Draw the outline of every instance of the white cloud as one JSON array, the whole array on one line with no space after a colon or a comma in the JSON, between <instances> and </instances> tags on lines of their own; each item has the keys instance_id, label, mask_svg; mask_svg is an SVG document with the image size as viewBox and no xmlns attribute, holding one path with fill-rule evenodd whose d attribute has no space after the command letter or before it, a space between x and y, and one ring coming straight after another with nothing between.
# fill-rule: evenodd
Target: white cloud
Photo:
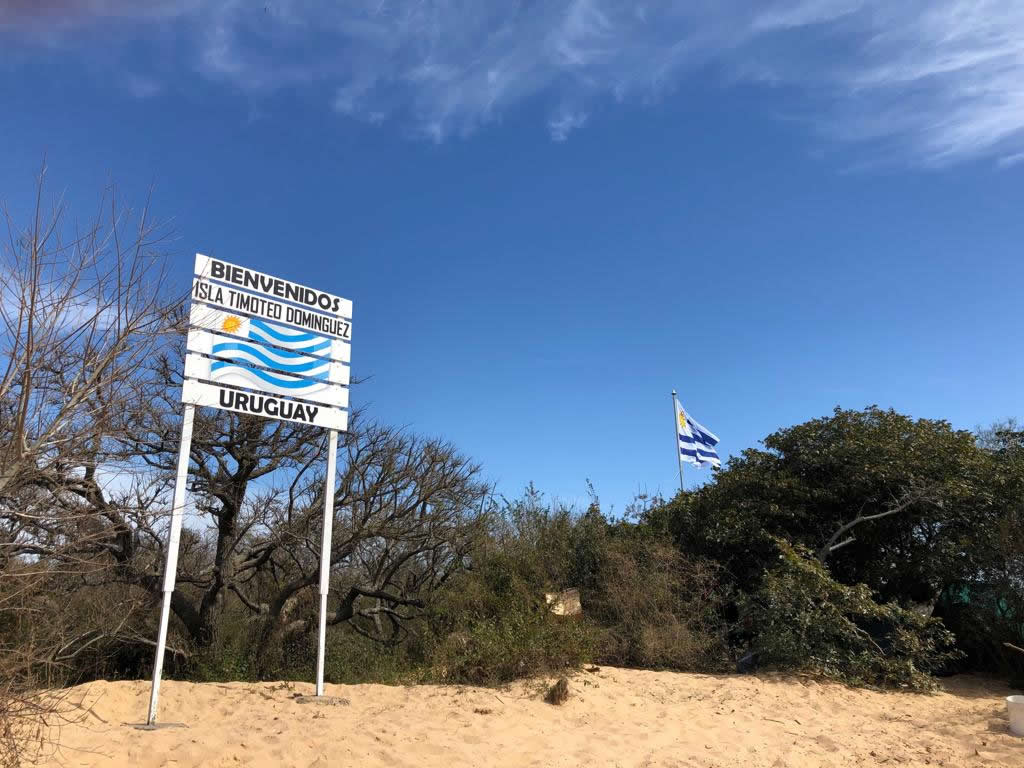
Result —
<instances>
[{"instance_id":1,"label":"white cloud","mask_svg":"<svg viewBox=\"0 0 1024 768\"><path fill-rule=\"evenodd\" d=\"M862 10L866 3L862 0L803 0L788 3L766 4L765 10L754 17L751 27L755 32L800 28L818 24L834 22L838 19Z\"/></svg>"},{"instance_id":2,"label":"white cloud","mask_svg":"<svg viewBox=\"0 0 1024 768\"><path fill-rule=\"evenodd\" d=\"M1019 152L1013 154L1001 157L998 161L998 166L1001 168L1008 168L1018 164L1024 161L1024 152Z\"/></svg>"},{"instance_id":3,"label":"white cloud","mask_svg":"<svg viewBox=\"0 0 1024 768\"><path fill-rule=\"evenodd\" d=\"M549 120L549 131L552 139L557 142L565 141L571 132L583 126L586 122L588 115L584 112L567 108L563 108Z\"/></svg>"},{"instance_id":4,"label":"white cloud","mask_svg":"<svg viewBox=\"0 0 1024 768\"><path fill-rule=\"evenodd\" d=\"M16 38L24 49L36 42L88 50L88 31L116 24L133 36L165 34L172 23L175 37L187 41L188 58L180 68L255 94L290 87L320 87L337 112L369 122L395 121L434 141L469 133L524 103L549 105L547 124L553 140L562 140L581 127L602 100L641 104L665 97L688 76L717 77L724 88L735 79L803 88L805 119L835 138L864 142L922 163L939 164L980 156L1009 157L1024 150L1024 2L1013 0L613 0L435 0L204 0L136 2L132 0L16 0L0 23L0 46Z\"/></svg>"},{"instance_id":5,"label":"white cloud","mask_svg":"<svg viewBox=\"0 0 1024 768\"><path fill-rule=\"evenodd\" d=\"M161 86L159 82L153 78L147 76L135 74L127 74L124 79L124 84L127 91L134 97L138 99L148 99L158 94L161 90Z\"/></svg>"}]
</instances>

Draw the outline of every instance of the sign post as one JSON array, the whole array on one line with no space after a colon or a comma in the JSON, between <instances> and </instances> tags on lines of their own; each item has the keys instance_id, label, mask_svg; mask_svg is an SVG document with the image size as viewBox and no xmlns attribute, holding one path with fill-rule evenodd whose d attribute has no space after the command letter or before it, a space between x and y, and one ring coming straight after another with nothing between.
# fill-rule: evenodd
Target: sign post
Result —
<instances>
[{"instance_id":1,"label":"sign post","mask_svg":"<svg viewBox=\"0 0 1024 768\"><path fill-rule=\"evenodd\" d=\"M332 539L334 494L335 486L333 479L336 471L337 433L333 428L329 431L327 469L328 481L325 488L325 500L320 567L319 595L320 599L319 612L318 647L316 678L316 697L324 696L324 674L327 604L329 585Z\"/></svg>"},{"instance_id":2,"label":"sign post","mask_svg":"<svg viewBox=\"0 0 1024 768\"><path fill-rule=\"evenodd\" d=\"M320 603L316 681L316 697L323 697L327 603L331 564L331 549L338 432L347 430L352 301L197 253L182 394L185 405L163 584L163 597L147 722L143 728L157 728L158 700L183 519L195 406L204 406L328 428L328 455L319 589Z\"/></svg>"},{"instance_id":3,"label":"sign post","mask_svg":"<svg viewBox=\"0 0 1024 768\"><path fill-rule=\"evenodd\" d=\"M155 726L161 674L166 646L166 639L171 600L176 578L176 568L184 508L184 498L190 452L195 406L187 404L184 413L172 505L172 514L162 592L163 597L147 722L147 726Z\"/></svg>"}]
</instances>

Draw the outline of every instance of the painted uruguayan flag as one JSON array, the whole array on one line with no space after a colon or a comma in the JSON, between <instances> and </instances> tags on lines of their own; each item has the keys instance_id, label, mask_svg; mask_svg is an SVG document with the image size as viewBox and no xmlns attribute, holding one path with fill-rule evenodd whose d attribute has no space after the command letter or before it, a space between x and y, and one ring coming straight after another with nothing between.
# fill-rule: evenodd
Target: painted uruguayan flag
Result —
<instances>
[{"instance_id":1,"label":"painted uruguayan flag","mask_svg":"<svg viewBox=\"0 0 1024 768\"><path fill-rule=\"evenodd\" d=\"M252 341L276 346L289 351L299 357L298 353L317 355L327 354L331 347L331 341L325 337L308 332L288 328L254 317L249 319L248 338Z\"/></svg>"},{"instance_id":2,"label":"painted uruguayan flag","mask_svg":"<svg viewBox=\"0 0 1024 768\"><path fill-rule=\"evenodd\" d=\"M298 380L280 376L268 371L248 369L265 382L289 389L315 389L315 382L327 382L331 363L329 359L309 356L315 354L322 354L330 349L330 340L307 332L292 331L256 318L249 318L247 341L219 341L212 345L211 354L219 359L210 368L215 375L218 370L241 367L231 361L249 363L302 377Z\"/></svg>"},{"instance_id":3,"label":"painted uruguayan flag","mask_svg":"<svg viewBox=\"0 0 1024 768\"><path fill-rule=\"evenodd\" d=\"M190 322L193 328L234 336L246 342L264 345L300 354L329 358L335 361L348 362L350 358L350 342L336 338L331 338L308 331L283 325L256 317L235 314L194 302L190 315ZM282 362L297 362L286 360Z\"/></svg>"},{"instance_id":4,"label":"painted uruguayan flag","mask_svg":"<svg viewBox=\"0 0 1024 768\"><path fill-rule=\"evenodd\" d=\"M280 395L300 398L340 407L347 403L350 368L342 362L331 358L338 351L348 353L348 343L252 317L241 317L211 309L203 315L201 324L189 331L187 342L188 355L185 368L186 376L209 382L249 388Z\"/></svg>"},{"instance_id":5,"label":"painted uruguayan flag","mask_svg":"<svg viewBox=\"0 0 1024 768\"><path fill-rule=\"evenodd\" d=\"M676 397L675 406L677 422L678 443L681 461L700 466L707 464L717 468L722 464L715 449L720 439L693 419L683 408Z\"/></svg>"}]
</instances>

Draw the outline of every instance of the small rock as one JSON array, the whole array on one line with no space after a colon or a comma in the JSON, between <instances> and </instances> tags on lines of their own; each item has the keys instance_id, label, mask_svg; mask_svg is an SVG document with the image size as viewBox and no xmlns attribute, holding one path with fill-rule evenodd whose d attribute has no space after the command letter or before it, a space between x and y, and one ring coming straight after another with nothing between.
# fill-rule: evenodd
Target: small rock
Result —
<instances>
[{"instance_id":1,"label":"small rock","mask_svg":"<svg viewBox=\"0 0 1024 768\"><path fill-rule=\"evenodd\" d=\"M545 701L554 705L562 705L569 697L569 691L568 680L563 676L550 688L545 697Z\"/></svg>"}]
</instances>

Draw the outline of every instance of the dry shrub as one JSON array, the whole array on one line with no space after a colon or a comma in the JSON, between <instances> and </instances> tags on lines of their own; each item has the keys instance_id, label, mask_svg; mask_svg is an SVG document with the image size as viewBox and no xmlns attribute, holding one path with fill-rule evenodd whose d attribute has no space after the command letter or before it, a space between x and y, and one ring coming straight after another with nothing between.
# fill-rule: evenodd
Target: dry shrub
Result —
<instances>
[{"instance_id":1,"label":"dry shrub","mask_svg":"<svg viewBox=\"0 0 1024 768\"><path fill-rule=\"evenodd\" d=\"M47 708L36 698L18 693L18 683L10 681L7 674L18 671L7 668L0 669L4 681L0 685L0 768L16 768L32 758L45 743L46 722Z\"/></svg>"},{"instance_id":2,"label":"dry shrub","mask_svg":"<svg viewBox=\"0 0 1024 768\"><path fill-rule=\"evenodd\" d=\"M136 638L136 632L151 633L141 616L149 611L146 599L132 597L125 586L110 582L112 572L108 566L83 558L55 566L8 559L0 573L0 768L25 764L53 746L61 724L82 714L78 706L67 700L61 687L101 677L114 677L132 651L152 657L151 640ZM129 665L127 672L134 677L138 665Z\"/></svg>"},{"instance_id":3,"label":"dry shrub","mask_svg":"<svg viewBox=\"0 0 1024 768\"><path fill-rule=\"evenodd\" d=\"M724 665L726 656L724 627L720 614L722 603L717 572L711 564L689 559L667 544L657 539L641 536L607 538L602 550L594 587L584 598L584 611L601 628L598 661L608 664L693 670L718 669Z\"/></svg>"},{"instance_id":4,"label":"dry shrub","mask_svg":"<svg viewBox=\"0 0 1024 768\"><path fill-rule=\"evenodd\" d=\"M48 731L46 718L58 708L56 698L35 696L34 691L52 678L46 661L53 653L52 643L46 641L43 628L49 621L41 588L44 582L40 576L27 570L8 567L0 576L0 768L15 768L35 758L46 745Z\"/></svg>"}]
</instances>

